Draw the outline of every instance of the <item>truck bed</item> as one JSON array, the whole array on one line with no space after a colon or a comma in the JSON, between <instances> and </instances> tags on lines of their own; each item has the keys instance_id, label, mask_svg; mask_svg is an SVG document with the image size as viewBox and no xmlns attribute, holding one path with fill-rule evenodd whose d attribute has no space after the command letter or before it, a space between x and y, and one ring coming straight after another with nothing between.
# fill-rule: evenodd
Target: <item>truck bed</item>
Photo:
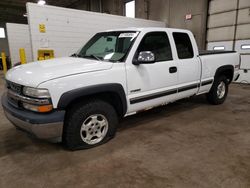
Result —
<instances>
[{"instance_id":1,"label":"truck bed","mask_svg":"<svg viewBox=\"0 0 250 188\"><path fill-rule=\"evenodd\" d=\"M228 53L236 53L236 51L227 51L213 50L202 50L200 51L199 52L200 57L201 56L208 55L223 54Z\"/></svg>"}]
</instances>

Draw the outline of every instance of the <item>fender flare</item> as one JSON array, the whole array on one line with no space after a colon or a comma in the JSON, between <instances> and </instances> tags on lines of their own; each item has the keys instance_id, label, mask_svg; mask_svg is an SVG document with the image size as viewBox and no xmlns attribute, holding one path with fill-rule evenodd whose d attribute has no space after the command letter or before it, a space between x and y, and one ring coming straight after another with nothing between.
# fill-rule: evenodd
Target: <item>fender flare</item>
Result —
<instances>
[{"instance_id":1,"label":"fender flare","mask_svg":"<svg viewBox=\"0 0 250 188\"><path fill-rule=\"evenodd\" d=\"M223 72L227 71L231 71L232 75L232 79L231 77L229 83L232 81L234 73L234 66L232 65L225 65L223 66L222 66L217 69L215 74L215 78L216 78Z\"/></svg>"},{"instance_id":2,"label":"fender flare","mask_svg":"<svg viewBox=\"0 0 250 188\"><path fill-rule=\"evenodd\" d=\"M69 104L75 100L82 97L89 96L97 94L101 94L103 93L110 92L114 93L118 95L121 101L122 105L122 109L123 115L125 115L127 111L127 104L126 95L122 85L120 84L115 83L111 83L109 84L102 84L84 87L83 88L79 88L63 93L60 98L57 107L58 109L62 109L62 110L66 109Z\"/></svg>"}]
</instances>

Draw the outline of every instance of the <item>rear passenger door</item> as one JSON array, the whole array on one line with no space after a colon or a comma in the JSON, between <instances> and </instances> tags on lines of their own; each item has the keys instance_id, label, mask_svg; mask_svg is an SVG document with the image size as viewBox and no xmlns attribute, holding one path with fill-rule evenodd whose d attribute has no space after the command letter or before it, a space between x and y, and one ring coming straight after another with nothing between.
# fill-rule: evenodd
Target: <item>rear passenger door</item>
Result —
<instances>
[{"instance_id":1,"label":"rear passenger door","mask_svg":"<svg viewBox=\"0 0 250 188\"><path fill-rule=\"evenodd\" d=\"M173 32L172 34L174 41L176 49L177 57L177 61L176 59L178 70L178 98L188 97L197 93L199 87L201 71L201 66L200 61L197 56L199 54L194 54L197 53L197 49L194 49L195 43L194 39L192 37L192 42L191 39L188 33L177 32Z\"/></svg>"}]
</instances>

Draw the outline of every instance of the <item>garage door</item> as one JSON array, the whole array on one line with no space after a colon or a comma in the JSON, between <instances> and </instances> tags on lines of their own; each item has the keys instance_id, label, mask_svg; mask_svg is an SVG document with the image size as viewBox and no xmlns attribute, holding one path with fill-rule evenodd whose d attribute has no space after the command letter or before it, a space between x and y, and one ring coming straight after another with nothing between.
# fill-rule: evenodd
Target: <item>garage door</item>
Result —
<instances>
[{"instance_id":1,"label":"garage door","mask_svg":"<svg viewBox=\"0 0 250 188\"><path fill-rule=\"evenodd\" d=\"M235 50L241 54L241 64L240 69L241 75L238 82L250 83L250 0L210 0L209 5L208 17L207 30L207 50Z\"/></svg>"}]
</instances>

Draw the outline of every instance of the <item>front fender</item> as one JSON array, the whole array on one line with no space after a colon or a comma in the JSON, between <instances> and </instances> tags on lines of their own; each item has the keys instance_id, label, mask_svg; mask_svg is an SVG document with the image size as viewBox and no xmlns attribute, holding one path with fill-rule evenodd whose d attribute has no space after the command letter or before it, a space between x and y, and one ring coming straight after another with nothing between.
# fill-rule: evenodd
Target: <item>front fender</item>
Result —
<instances>
[{"instance_id":1,"label":"front fender","mask_svg":"<svg viewBox=\"0 0 250 188\"><path fill-rule=\"evenodd\" d=\"M127 110L127 104L126 95L122 85L120 84L115 83L112 83L108 84L102 84L90 86L85 87L76 89L63 93L60 98L57 107L58 109L63 110L67 108L73 101L79 98L80 98L93 95L98 94L109 92L112 92L117 94L120 98L122 104L122 108L123 114L125 114Z\"/></svg>"}]
</instances>

